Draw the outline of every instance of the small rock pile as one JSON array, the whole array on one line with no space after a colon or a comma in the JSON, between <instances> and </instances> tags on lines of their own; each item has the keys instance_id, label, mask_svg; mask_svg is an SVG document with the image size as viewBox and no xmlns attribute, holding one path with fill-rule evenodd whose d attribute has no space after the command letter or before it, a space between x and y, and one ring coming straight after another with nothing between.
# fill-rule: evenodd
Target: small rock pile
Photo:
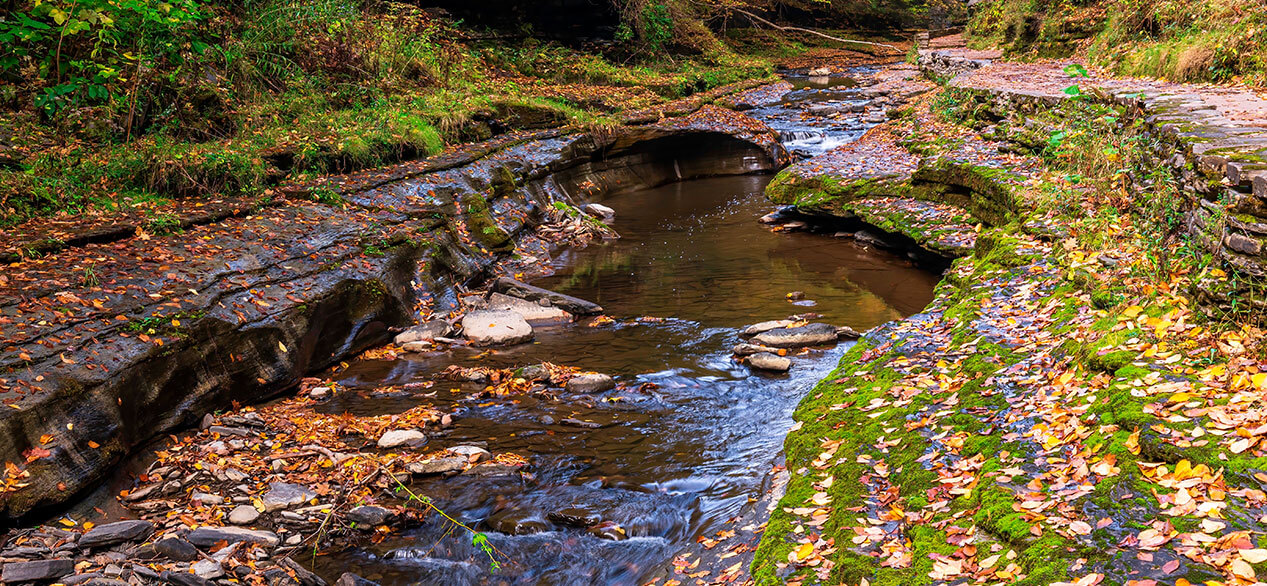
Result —
<instances>
[{"instance_id":1,"label":"small rock pile","mask_svg":"<svg viewBox=\"0 0 1267 586\"><path fill-rule=\"evenodd\" d=\"M743 336L750 338L751 342L740 343L732 349L732 353L753 368L769 371L786 372L793 366L792 360L786 357L787 349L803 348L833 344L842 339L856 339L861 335L851 328L833 326L829 324L808 322L803 316L793 316L788 319L762 322L748 326L739 333Z\"/></svg>"}]
</instances>

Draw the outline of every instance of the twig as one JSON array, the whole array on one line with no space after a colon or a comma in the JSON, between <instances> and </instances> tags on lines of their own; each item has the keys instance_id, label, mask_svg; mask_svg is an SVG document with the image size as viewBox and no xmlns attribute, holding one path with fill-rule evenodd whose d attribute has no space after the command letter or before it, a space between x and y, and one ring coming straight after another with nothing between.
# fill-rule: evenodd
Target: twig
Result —
<instances>
[{"instance_id":1,"label":"twig","mask_svg":"<svg viewBox=\"0 0 1267 586\"><path fill-rule=\"evenodd\" d=\"M734 11L742 14L757 22L764 24L781 31L795 31L808 33L839 42L846 43L851 43L871 46L884 47L892 50L897 53L902 53L902 50L895 46L888 44L841 38L825 34L814 30L797 27L785 26L778 25L772 22L745 10L737 8L732 8Z\"/></svg>"}]
</instances>

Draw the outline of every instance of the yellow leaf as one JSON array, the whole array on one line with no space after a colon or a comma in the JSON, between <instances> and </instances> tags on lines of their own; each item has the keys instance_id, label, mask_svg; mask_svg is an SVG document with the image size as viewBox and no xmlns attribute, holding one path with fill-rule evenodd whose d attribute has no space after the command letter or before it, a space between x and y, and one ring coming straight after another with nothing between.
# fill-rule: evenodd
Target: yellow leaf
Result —
<instances>
[{"instance_id":1,"label":"yellow leaf","mask_svg":"<svg viewBox=\"0 0 1267 586\"><path fill-rule=\"evenodd\" d=\"M1142 312L1143 308L1137 305L1132 305L1124 310L1122 313L1123 316L1129 318L1134 318Z\"/></svg>"},{"instance_id":2,"label":"yellow leaf","mask_svg":"<svg viewBox=\"0 0 1267 586\"><path fill-rule=\"evenodd\" d=\"M279 340L278 345L279 347L282 352L288 352L287 347L280 341Z\"/></svg>"},{"instance_id":3,"label":"yellow leaf","mask_svg":"<svg viewBox=\"0 0 1267 586\"><path fill-rule=\"evenodd\" d=\"M808 558L812 555L814 550L813 545L809 543L803 544L794 551L797 561L802 561Z\"/></svg>"}]
</instances>

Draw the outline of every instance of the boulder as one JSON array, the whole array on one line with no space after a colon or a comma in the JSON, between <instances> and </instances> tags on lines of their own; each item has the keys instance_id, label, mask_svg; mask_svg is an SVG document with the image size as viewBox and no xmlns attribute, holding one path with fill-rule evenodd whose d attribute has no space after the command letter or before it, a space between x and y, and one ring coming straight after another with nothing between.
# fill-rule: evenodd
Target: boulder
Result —
<instances>
[{"instance_id":1,"label":"boulder","mask_svg":"<svg viewBox=\"0 0 1267 586\"><path fill-rule=\"evenodd\" d=\"M777 349L761 345L746 343L742 343L732 347L732 353L737 356L748 356L759 353L768 353L777 354Z\"/></svg>"},{"instance_id":2,"label":"boulder","mask_svg":"<svg viewBox=\"0 0 1267 586\"><path fill-rule=\"evenodd\" d=\"M757 343L777 348L801 347L834 343L837 339L836 328L828 324L814 323L803 326L787 328L777 328L758 334L754 339Z\"/></svg>"},{"instance_id":3,"label":"boulder","mask_svg":"<svg viewBox=\"0 0 1267 586\"><path fill-rule=\"evenodd\" d=\"M741 334L747 336L754 336L772 330L780 328L785 328L796 322L789 320L772 320L751 325L742 330Z\"/></svg>"},{"instance_id":4,"label":"boulder","mask_svg":"<svg viewBox=\"0 0 1267 586\"><path fill-rule=\"evenodd\" d=\"M597 315L603 313L603 308L597 304L571 296L526 284L507 277L501 277L494 283L493 290L510 296L532 301L545 300L551 305L575 315Z\"/></svg>"},{"instance_id":5,"label":"boulder","mask_svg":"<svg viewBox=\"0 0 1267 586\"><path fill-rule=\"evenodd\" d=\"M316 498L317 494L306 487L300 485L280 482L271 482L269 491L263 496L262 500L266 511L274 511L288 508L302 504L312 499Z\"/></svg>"},{"instance_id":6,"label":"boulder","mask_svg":"<svg viewBox=\"0 0 1267 586\"><path fill-rule=\"evenodd\" d=\"M377 447L384 449L389 449L405 445L413 447L424 445L427 441L427 436L422 432L418 430L392 430L384 433L377 442Z\"/></svg>"},{"instance_id":7,"label":"boulder","mask_svg":"<svg viewBox=\"0 0 1267 586\"><path fill-rule=\"evenodd\" d=\"M348 520L373 527L383 524L393 516L392 512L385 508L377 506L367 505L355 507L345 515Z\"/></svg>"},{"instance_id":8,"label":"boulder","mask_svg":"<svg viewBox=\"0 0 1267 586\"><path fill-rule=\"evenodd\" d=\"M452 328L445 320L430 320L418 325L409 328L394 337L393 343L399 347L412 342L428 342L438 337L443 337L451 333Z\"/></svg>"},{"instance_id":9,"label":"boulder","mask_svg":"<svg viewBox=\"0 0 1267 586\"><path fill-rule=\"evenodd\" d=\"M569 378L565 384L566 391L579 393L593 393L606 391L615 388L615 381L611 376L603 374L592 373L588 374L579 374Z\"/></svg>"},{"instance_id":10,"label":"boulder","mask_svg":"<svg viewBox=\"0 0 1267 586\"><path fill-rule=\"evenodd\" d=\"M515 344L530 341L533 336L533 329L522 316L515 312L502 310L478 310L469 313L463 317L462 322L464 336L473 343L477 345L490 345Z\"/></svg>"},{"instance_id":11,"label":"boulder","mask_svg":"<svg viewBox=\"0 0 1267 586\"><path fill-rule=\"evenodd\" d=\"M761 352L752 355L747 358L747 363L751 366L759 369L772 371L785 372L791 368L792 364L791 359L767 352Z\"/></svg>"},{"instance_id":12,"label":"boulder","mask_svg":"<svg viewBox=\"0 0 1267 586\"><path fill-rule=\"evenodd\" d=\"M210 548L223 541L229 544L244 542L261 544L270 547L276 546L279 542L278 536L271 532L232 527L200 527L190 532L187 536L187 540L192 544L200 548Z\"/></svg>"},{"instance_id":13,"label":"boulder","mask_svg":"<svg viewBox=\"0 0 1267 586\"><path fill-rule=\"evenodd\" d=\"M260 517L260 512L252 505L244 504L236 507L230 512L227 518L229 522L235 525L246 525L254 522Z\"/></svg>"},{"instance_id":14,"label":"boulder","mask_svg":"<svg viewBox=\"0 0 1267 586\"><path fill-rule=\"evenodd\" d=\"M459 456L438 458L428 461L411 463L407 465L407 469L411 474L420 475L436 475L460 472L465 468L468 462L467 457Z\"/></svg>"},{"instance_id":15,"label":"boulder","mask_svg":"<svg viewBox=\"0 0 1267 586\"><path fill-rule=\"evenodd\" d=\"M11 562L4 564L3 569L0 573L0 582L11 584L26 582L50 582L68 574L74 572L74 562L69 559L50 559L25 562Z\"/></svg>"},{"instance_id":16,"label":"boulder","mask_svg":"<svg viewBox=\"0 0 1267 586\"><path fill-rule=\"evenodd\" d=\"M154 525L148 521L140 520L127 520L95 526L81 536L78 543L80 547L86 549L109 546L127 542L142 541L152 535L155 529Z\"/></svg>"}]
</instances>

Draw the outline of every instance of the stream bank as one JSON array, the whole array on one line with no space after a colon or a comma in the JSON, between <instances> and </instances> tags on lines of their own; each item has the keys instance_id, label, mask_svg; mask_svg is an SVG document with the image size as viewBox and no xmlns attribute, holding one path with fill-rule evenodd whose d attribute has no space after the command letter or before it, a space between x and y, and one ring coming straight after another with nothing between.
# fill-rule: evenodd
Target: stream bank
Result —
<instances>
[{"instance_id":1,"label":"stream bank","mask_svg":"<svg viewBox=\"0 0 1267 586\"><path fill-rule=\"evenodd\" d=\"M1265 569L1262 412L1267 383L1254 315L1229 310L1255 304L1256 249L1245 244L1256 213L1263 100L1241 90L1086 77L1068 64L1011 64L934 52L921 55L921 65L947 84L857 142L779 173L767 191L771 199L832 215L867 215L916 241L957 244L936 247L957 258L926 311L868 332L798 406L785 449L790 476L786 494L776 506L751 567L758 584L1253 584ZM1122 170L1114 181L1074 175L1068 156ZM1066 136L1080 152L1060 155Z\"/></svg>"}]
</instances>

